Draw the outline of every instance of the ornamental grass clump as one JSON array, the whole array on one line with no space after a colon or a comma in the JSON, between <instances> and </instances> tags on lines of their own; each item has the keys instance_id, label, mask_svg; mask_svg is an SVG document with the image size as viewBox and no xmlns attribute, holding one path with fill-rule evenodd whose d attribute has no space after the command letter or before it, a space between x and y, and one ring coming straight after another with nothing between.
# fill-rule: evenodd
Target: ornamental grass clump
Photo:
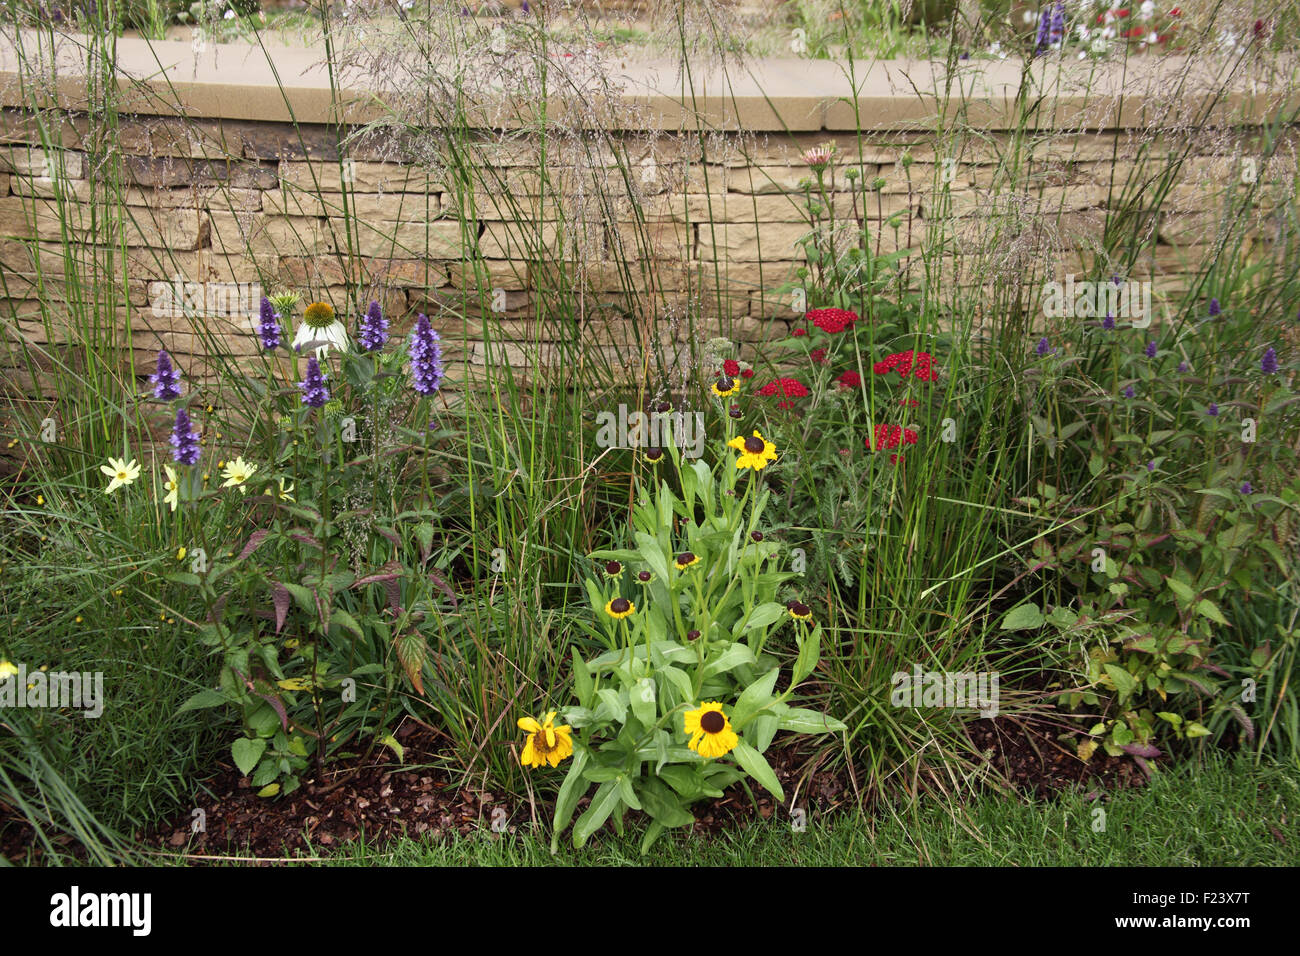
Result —
<instances>
[{"instance_id":1,"label":"ornamental grass clump","mask_svg":"<svg viewBox=\"0 0 1300 956\"><path fill-rule=\"evenodd\" d=\"M699 800L720 796L729 784L752 779L783 802L785 792L764 755L779 731L816 734L842 731L845 725L817 711L790 705L800 684L817 668L822 629L804 604L804 615L793 615L777 595L793 574L771 569L781 547L758 530L770 497L763 476L780 462L780 451L757 431L730 437L712 467L702 459L686 460L672 444L661 451L666 466L641 490L631 516L631 546L592 554L602 571L583 581L593 617L582 626L606 651L588 659L573 649L572 705L558 709L564 724L554 728L555 712L541 721L525 716L518 725L528 733L520 761L535 768L573 758L557 798L552 847L570 823L579 799L590 792L590 805L573 823L573 842L579 847L610 818L621 832L628 809L644 811L651 820L642 842L643 853L666 829L694 823L690 807ZM786 690L775 690L781 668L773 643L792 648L795 658ZM734 430L731 417L718 416Z\"/></svg>"}]
</instances>

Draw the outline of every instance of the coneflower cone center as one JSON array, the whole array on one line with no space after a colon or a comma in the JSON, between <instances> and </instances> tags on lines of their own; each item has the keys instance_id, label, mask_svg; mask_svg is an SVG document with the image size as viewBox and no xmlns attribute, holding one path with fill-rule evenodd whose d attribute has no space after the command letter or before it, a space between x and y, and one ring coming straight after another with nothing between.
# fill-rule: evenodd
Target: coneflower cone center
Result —
<instances>
[{"instance_id":1,"label":"coneflower cone center","mask_svg":"<svg viewBox=\"0 0 1300 956\"><path fill-rule=\"evenodd\" d=\"M722 714L716 711L708 711L700 717L700 727L706 732L712 734L720 733L725 728L725 719Z\"/></svg>"},{"instance_id":2,"label":"coneflower cone center","mask_svg":"<svg viewBox=\"0 0 1300 956\"><path fill-rule=\"evenodd\" d=\"M624 598L615 599L611 604L612 610L616 613L624 613L629 610L630 602Z\"/></svg>"},{"instance_id":3,"label":"coneflower cone center","mask_svg":"<svg viewBox=\"0 0 1300 956\"><path fill-rule=\"evenodd\" d=\"M756 437L751 437L745 439L744 444L745 451L751 454L760 454L764 451L765 445L764 441Z\"/></svg>"}]
</instances>

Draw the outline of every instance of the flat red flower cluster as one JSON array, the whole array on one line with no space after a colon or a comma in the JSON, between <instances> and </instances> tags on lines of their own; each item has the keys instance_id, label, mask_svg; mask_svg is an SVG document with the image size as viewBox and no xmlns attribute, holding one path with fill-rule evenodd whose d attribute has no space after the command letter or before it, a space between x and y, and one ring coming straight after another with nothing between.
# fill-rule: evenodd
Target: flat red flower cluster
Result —
<instances>
[{"instance_id":1,"label":"flat red flower cluster","mask_svg":"<svg viewBox=\"0 0 1300 956\"><path fill-rule=\"evenodd\" d=\"M740 367L738 361L733 359L726 359L723 364L723 371L726 376L734 378L740 375Z\"/></svg>"},{"instance_id":2,"label":"flat red flower cluster","mask_svg":"<svg viewBox=\"0 0 1300 956\"><path fill-rule=\"evenodd\" d=\"M855 371L850 370L842 373L835 379L840 388L856 388L861 386L861 376Z\"/></svg>"},{"instance_id":3,"label":"flat red flower cluster","mask_svg":"<svg viewBox=\"0 0 1300 956\"><path fill-rule=\"evenodd\" d=\"M830 334L837 334L851 327L859 320L859 316L851 311L834 308L809 310L806 314L807 318L818 328Z\"/></svg>"},{"instance_id":4,"label":"flat red flower cluster","mask_svg":"<svg viewBox=\"0 0 1300 956\"><path fill-rule=\"evenodd\" d=\"M897 448L900 443L915 444L918 440L919 435L916 431L896 425L877 424L874 431L874 444L871 436L866 441L866 447L870 450L874 451L882 448L888 450Z\"/></svg>"},{"instance_id":5,"label":"flat red flower cluster","mask_svg":"<svg viewBox=\"0 0 1300 956\"><path fill-rule=\"evenodd\" d=\"M758 389L758 394L764 396L773 396L779 392L786 398L806 397L809 393L808 389L800 382L791 378L780 378L764 385Z\"/></svg>"},{"instance_id":6,"label":"flat red flower cluster","mask_svg":"<svg viewBox=\"0 0 1300 956\"><path fill-rule=\"evenodd\" d=\"M827 350L824 348L820 348L810 351L810 359L816 364L826 364L826 354Z\"/></svg>"},{"instance_id":7,"label":"flat red flower cluster","mask_svg":"<svg viewBox=\"0 0 1300 956\"><path fill-rule=\"evenodd\" d=\"M900 378L906 379L915 367L914 377L921 381L933 381L936 377L932 364L932 356L925 352L914 353L912 349L887 356L884 360L873 365L873 371L878 375L885 375L892 371L898 371Z\"/></svg>"}]
</instances>

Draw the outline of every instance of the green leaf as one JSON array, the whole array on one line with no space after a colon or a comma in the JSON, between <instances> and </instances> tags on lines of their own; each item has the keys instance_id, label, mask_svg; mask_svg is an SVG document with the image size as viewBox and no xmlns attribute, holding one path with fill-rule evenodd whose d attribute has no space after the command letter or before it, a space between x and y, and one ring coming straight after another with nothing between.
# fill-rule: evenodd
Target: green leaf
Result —
<instances>
[{"instance_id":1,"label":"green leaf","mask_svg":"<svg viewBox=\"0 0 1300 956\"><path fill-rule=\"evenodd\" d=\"M586 765L589 760L589 752L585 750L577 750L567 775L558 793L553 821L552 854L558 849L558 838L567 826L578 801L588 788L584 773Z\"/></svg>"},{"instance_id":2,"label":"green leaf","mask_svg":"<svg viewBox=\"0 0 1300 956\"><path fill-rule=\"evenodd\" d=\"M820 649L821 625L817 623L810 635L797 637L799 652L792 671L791 682L792 687L796 686L815 669L819 659Z\"/></svg>"},{"instance_id":3,"label":"green leaf","mask_svg":"<svg viewBox=\"0 0 1300 956\"><path fill-rule=\"evenodd\" d=\"M1186 735L1189 739L1199 737L1210 735L1210 730L1198 722L1192 721L1187 724Z\"/></svg>"},{"instance_id":4,"label":"green leaf","mask_svg":"<svg viewBox=\"0 0 1300 956\"><path fill-rule=\"evenodd\" d=\"M365 639L365 634L360 625L350 613L340 608L333 608L330 613L331 624L346 630L359 639Z\"/></svg>"},{"instance_id":5,"label":"green leaf","mask_svg":"<svg viewBox=\"0 0 1300 956\"><path fill-rule=\"evenodd\" d=\"M1190 586L1174 577L1170 577L1166 579L1166 584L1180 602L1185 605L1190 604L1194 597L1194 591Z\"/></svg>"},{"instance_id":6,"label":"green leaf","mask_svg":"<svg viewBox=\"0 0 1300 956\"><path fill-rule=\"evenodd\" d=\"M753 653L747 645L739 643L734 643L727 646L718 657L705 665L702 671L702 677L705 679L730 670L743 664L750 664L754 663Z\"/></svg>"},{"instance_id":7,"label":"green leaf","mask_svg":"<svg viewBox=\"0 0 1300 956\"><path fill-rule=\"evenodd\" d=\"M625 774L620 774L616 781L619 787L620 798L629 808L637 810L641 810L642 806L629 777Z\"/></svg>"},{"instance_id":8,"label":"green leaf","mask_svg":"<svg viewBox=\"0 0 1300 956\"><path fill-rule=\"evenodd\" d=\"M672 827L687 826L694 823L694 816L683 808L678 797L663 783L653 778L648 778L642 782L641 793L641 801L645 812L663 827Z\"/></svg>"},{"instance_id":9,"label":"green leaf","mask_svg":"<svg viewBox=\"0 0 1300 956\"><path fill-rule=\"evenodd\" d=\"M776 797L778 801L784 801L784 795L783 790L774 772L762 754L742 740L732 752L733 757L742 768L761 785Z\"/></svg>"},{"instance_id":10,"label":"green leaf","mask_svg":"<svg viewBox=\"0 0 1300 956\"><path fill-rule=\"evenodd\" d=\"M1036 629L1041 627L1044 619L1041 610L1036 604L1027 603L1018 606L1007 612L1000 625L1001 630L1015 630Z\"/></svg>"},{"instance_id":11,"label":"green leaf","mask_svg":"<svg viewBox=\"0 0 1300 956\"><path fill-rule=\"evenodd\" d=\"M802 733L811 733L840 732L847 729L844 723L815 710L791 707L778 717L778 729Z\"/></svg>"},{"instance_id":12,"label":"green leaf","mask_svg":"<svg viewBox=\"0 0 1300 956\"><path fill-rule=\"evenodd\" d=\"M627 698L612 688L602 688L597 694L607 712L612 720L621 724L626 721L628 703Z\"/></svg>"},{"instance_id":13,"label":"green leaf","mask_svg":"<svg viewBox=\"0 0 1300 956\"><path fill-rule=\"evenodd\" d=\"M600 828L621 803L619 784L612 780L601 784L597 789L587 809L576 822L574 828L574 847L581 848L593 833Z\"/></svg>"},{"instance_id":14,"label":"green leaf","mask_svg":"<svg viewBox=\"0 0 1300 956\"><path fill-rule=\"evenodd\" d=\"M776 667L749 685L742 693L733 708L731 717L733 726L739 729L747 724L751 716L770 701L778 672Z\"/></svg>"},{"instance_id":15,"label":"green leaf","mask_svg":"<svg viewBox=\"0 0 1300 956\"><path fill-rule=\"evenodd\" d=\"M1137 680L1124 668L1112 663L1105 663L1104 669L1115 685L1121 701L1126 700L1137 687Z\"/></svg>"},{"instance_id":16,"label":"green leaf","mask_svg":"<svg viewBox=\"0 0 1300 956\"><path fill-rule=\"evenodd\" d=\"M246 777L256 766L266 749L268 743L263 739L252 739L241 737L233 741L231 750L234 761L241 774Z\"/></svg>"},{"instance_id":17,"label":"green leaf","mask_svg":"<svg viewBox=\"0 0 1300 956\"><path fill-rule=\"evenodd\" d=\"M575 646L571 648L572 665L575 691L579 704L585 708L589 708L593 701L594 685L590 671Z\"/></svg>"},{"instance_id":18,"label":"green leaf","mask_svg":"<svg viewBox=\"0 0 1300 956\"><path fill-rule=\"evenodd\" d=\"M226 696L218 691L210 689L205 689L195 694L183 703L178 709L178 713L194 710L220 706L232 703Z\"/></svg>"},{"instance_id":19,"label":"green leaf","mask_svg":"<svg viewBox=\"0 0 1300 956\"><path fill-rule=\"evenodd\" d=\"M1216 605L1207 599L1202 599L1197 603L1196 608L1197 613L1223 626L1230 626L1230 624Z\"/></svg>"},{"instance_id":20,"label":"green leaf","mask_svg":"<svg viewBox=\"0 0 1300 956\"><path fill-rule=\"evenodd\" d=\"M258 791L256 796L263 798L270 798L279 794L281 788L279 782L269 784Z\"/></svg>"},{"instance_id":21,"label":"green leaf","mask_svg":"<svg viewBox=\"0 0 1300 956\"><path fill-rule=\"evenodd\" d=\"M637 532L635 536L637 541L640 555L646 562L661 581L668 582L669 578L667 559L657 540L645 532Z\"/></svg>"},{"instance_id":22,"label":"green leaf","mask_svg":"<svg viewBox=\"0 0 1300 956\"><path fill-rule=\"evenodd\" d=\"M634 687L630 691L630 699L632 711L636 717L644 726L649 727L654 724L657 712L656 707L656 686L654 680L648 676L639 679ZM631 805L631 801L626 801Z\"/></svg>"},{"instance_id":23,"label":"green leaf","mask_svg":"<svg viewBox=\"0 0 1300 956\"><path fill-rule=\"evenodd\" d=\"M774 602L768 602L758 606L744 623L744 630L750 630L769 627L787 614L787 610L784 605Z\"/></svg>"}]
</instances>

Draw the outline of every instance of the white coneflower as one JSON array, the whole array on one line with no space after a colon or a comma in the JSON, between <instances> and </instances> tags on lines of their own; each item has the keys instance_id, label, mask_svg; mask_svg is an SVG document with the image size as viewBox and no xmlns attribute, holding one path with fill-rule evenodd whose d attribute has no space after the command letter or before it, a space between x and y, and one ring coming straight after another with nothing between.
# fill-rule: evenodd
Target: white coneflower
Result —
<instances>
[{"instance_id":1,"label":"white coneflower","mask_svg":"<svg viewBox=\"0 0 1300 956\"><path fill-rule=\"evenodd\" d=\"M338 318L331 305L321 302L316 302L309 305L305 310L302 322L297 329L293 342L293 348L298 351L305 347L313 347L318 359L324 358L332 347L342 352L348 352L350 344L346 328Z\"/></svg>"}]
</instances>

